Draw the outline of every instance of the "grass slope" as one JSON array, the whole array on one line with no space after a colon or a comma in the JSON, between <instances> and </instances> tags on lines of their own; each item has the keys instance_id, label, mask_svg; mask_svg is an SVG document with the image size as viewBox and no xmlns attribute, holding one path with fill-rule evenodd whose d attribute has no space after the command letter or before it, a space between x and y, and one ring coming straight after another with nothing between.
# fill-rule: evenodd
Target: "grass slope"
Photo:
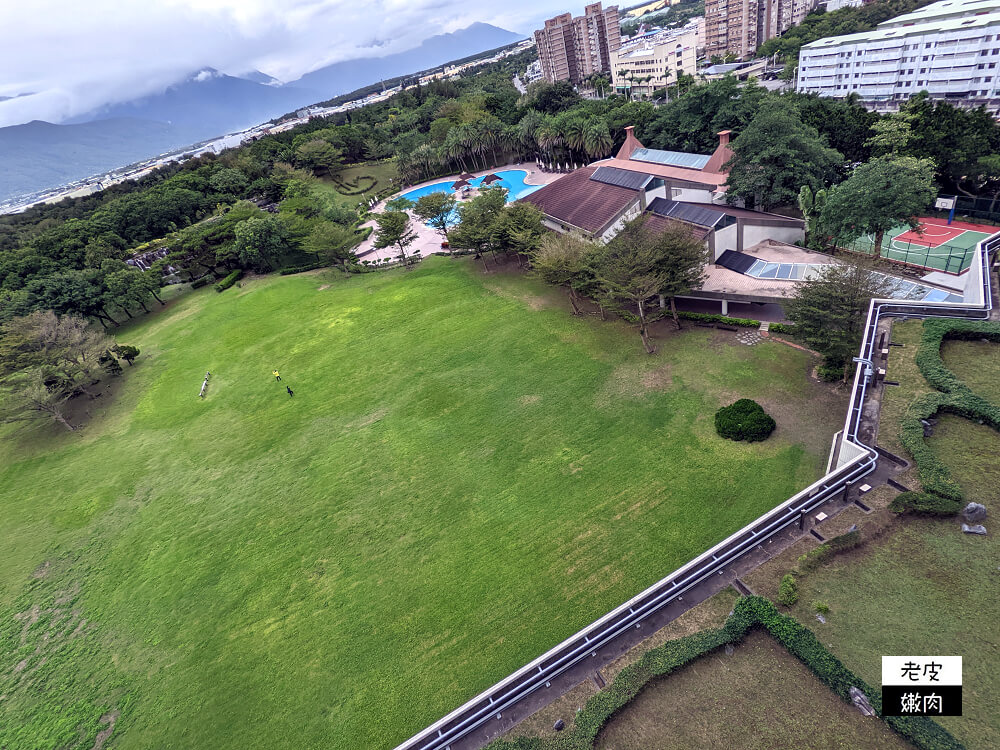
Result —
<instances>
[{"instance_id":1,"label":"grass slope","mask_svg":"<svg viewBox=\"0 0 1000 750\"><path fill-rule=\"evenodd\" d=\"M689 750L693 748L740 748L744 750L771 750L775 748L796 748L800 750L882 750L911 747L882 722L863 717L855 707L841 700L766 632L753 631L730 655L720 650L648 686L607 724L598 736L595 747L601 750Z\"/></svg>"},{"instance_id":2,"label":"grass slope","mask_svg":"<svg viewBox=\"0 0 1000 750\"><path fill-rule=\"evenodd\" d=\"M0 690L4 703L0 747L92 747L98 730L113 721L120 747L388 748L802 487L818 475L842 407L824 386L807 381L807 355L779 344L741 347L713 331L695 328L661 341L662 354L647 358L631 328L567 315L558 294L520 276L483 276L463 262L431 258L417 270L341 279L314 275L253 280L220 295L208 288L185 296L121 335L144 351L114 402L94 404L94 420L78 435L47 428L0 432ZM805 427L774 412L780 426L769 441L748 446L716 437L710 415L740 395L785 406ZM206 400L196 398L205 370L213 372Z\"/></svg>"}]
</instances>

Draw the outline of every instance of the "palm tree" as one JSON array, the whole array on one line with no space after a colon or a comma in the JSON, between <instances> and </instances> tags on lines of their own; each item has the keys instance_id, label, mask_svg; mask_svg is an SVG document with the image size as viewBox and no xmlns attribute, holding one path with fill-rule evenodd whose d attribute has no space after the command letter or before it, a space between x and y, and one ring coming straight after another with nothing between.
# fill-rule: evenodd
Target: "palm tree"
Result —
<instances>
[{"instance_id":1,"label":"palm tree","mask_svg":"<svg viewBox=\"0 0 1000 750\"><path fill-rule=\"evenodd\" d=\"M564 136L565 142L571 152L576 151L583 152L587 125L586 121L580 116L574 116L565 125Z\"/></svg>"},{"instance_id":2,"label":"palm tree","mask_svg":"<svg viewBox=\"0 0 1000 750\"><path fill-rule=\"evenodd\" d=\"M610 133L607 123L602 119L594 118L586 129L583 146L587 154L591 158L602 158L606 156L611 152L613 145L613 139Z\"/></svg>"},{"instance_id":3,"label":"palm tree","mask_svg":"<svg viewBox=\"0 0 1000 750\"><path fill-rule=\"evenodd\" d=\"M630 80L630 71L626 69L621 69L620 76L622 80ZM629 102L631 100L631 92L630 88L626 88L626 94Z\"/></svg>"},{"instance_id":4,"label":"palm tree","mask_svg":"<svg viewBox=\"0 0 1000 750\"><path fill-rule=\"evenodd\" d=\"M554 155L554 151L561 141L561 136L559 132L551 118L546 118L537 128L535 132L538 145L543 152L546 152L551 160Z\"/></svg>"}]
</instances>

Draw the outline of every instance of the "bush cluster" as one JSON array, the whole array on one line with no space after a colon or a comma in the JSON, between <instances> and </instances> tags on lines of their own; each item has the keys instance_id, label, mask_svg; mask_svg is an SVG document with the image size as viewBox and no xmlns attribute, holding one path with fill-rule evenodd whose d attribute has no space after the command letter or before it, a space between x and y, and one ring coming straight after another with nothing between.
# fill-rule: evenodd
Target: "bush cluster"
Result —
<instances>
[{"instance_id":1,"label":"bush cluster","mask_svg":"<svg viewBox=\"0 0 1000 750\"><path fill-rule=\"evenodd\" d=\"M825 382L834 382L842 379L843 377L844 371L842 366L828 366L824 364L819 366L817 369L817 374L820 379Z\"/></svg>"},{"instance_id":2,"label":"bush cluster","mask_svg":"<svg viewBox=\"0 0 1000 750\"><path fill-rule=\"evenodd\" d=\"M787 335L793 335L797 333L797 327L793 324L772 323L769 327L769 331L777 333L783 333Z\"/></svg>"},{"instance_id":3,"label":"bush cluster","mask_svg":"<svg viewBox=\"0 0 1000 750\"><path fill-rule=\"evenodd\" d=\"M909 513L918 515L946 517L958 514L962 508L962 503L946 497L925 492L910 491L901 493L892 500L888 507L890 511L899 514Z\"/></svg>"},{"instance_id":4,"label":"bush cluster","mask_svg":"<svg viewBox=\"0 0 1000 750\"><path fill-rule=\"evenodd\" d=\"M776 427L776 423L764 410L759 404L750 399L740 399L729 406L721 408L715 415L715 425L717 433L722 437L736 441L745 440L749 442L761 441L767 438Z\"/></svg>"},{"instance_id":5,"label":"bush cluster","mask_svg":"<svg viewBox=\"0 0 1000 750\"><path fill-rule=\"evenodd\" d=\"M723 324L744 327L760 327L760 321L750 319L734 318L717 314L708 314L682 311L678 311L678 318L700 322Z\"/></svg>"},{"instance_id":6,"label":"bush cluster","mask_svg":"<svg viewBox=\"0 0 1000 750\"><path fill-rule=\"evenodd\" d=\"M798 599L798 588L795 576L789 573L784 575L780 581L778 595L778 600L780 604L790 607L796 603Z\"/></svg>"},{"instance_id":7,"label":"bush cluster","mask_svg":"<svg viewBox=\"0 0 1000 750\"><path fill-rule=\"evenodd\" d=\"M209 284L215 281L215 277L210 274L208 274L197 279L191 283L191 288L194 289L200 288Z\"/></svg>"},{"instance_id":8,"label":"bush cluster","mask_svg":"<svg viewBox=\"0 0 1000 750\"><path fill-rule=\"evenodd\" d=\"M665 676L726 645L740 642L754 627L762 627L841 698L850 703L849 689L853 686L864 692L881 717L881 694L850 671L822 645L813 632L791 617L780 613L772 602L761 597L752 596L739 599L723 628L706 630L664 644L647 652L635 663L623 669L609 686L589 699L583 709L577 713L574 726L564 734L553 738L518 738L512 741L499 739L489 745L487 750L592 750L597 735L611 717L632 700L652 679ZM964 746L942 727L928 717L882 717L886 723L920 750L964 750Z\"/></svg>"},{"instance_id":9,"label":"bush cluster","mask_svg":"<svg viewBox=\"0 0 1000 750\"><path fill-rule=\"evenodd\" d=\"M214 288L217 292L221 292L229 288L234 284L242 277L243 273L242 269L237 269L229 274L217 283Z\"/></svg>"}]
</instances>

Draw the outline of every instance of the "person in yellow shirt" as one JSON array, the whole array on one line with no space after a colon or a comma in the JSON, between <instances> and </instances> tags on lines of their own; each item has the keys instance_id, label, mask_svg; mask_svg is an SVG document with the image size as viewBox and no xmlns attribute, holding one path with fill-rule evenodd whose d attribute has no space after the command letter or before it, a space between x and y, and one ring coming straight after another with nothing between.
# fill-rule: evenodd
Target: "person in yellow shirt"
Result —
<instances>
[{"instance_id":1,"label":"person in yellow shirt","mask_svg":"<svg viewBox=\"0 0 1000 750\"><path fill-rule=\"evenodd\" d=\"M276 381L281 381L281 378L278 370L273 370L272 373L276 379Z\"/></svg>"}]
</instances>

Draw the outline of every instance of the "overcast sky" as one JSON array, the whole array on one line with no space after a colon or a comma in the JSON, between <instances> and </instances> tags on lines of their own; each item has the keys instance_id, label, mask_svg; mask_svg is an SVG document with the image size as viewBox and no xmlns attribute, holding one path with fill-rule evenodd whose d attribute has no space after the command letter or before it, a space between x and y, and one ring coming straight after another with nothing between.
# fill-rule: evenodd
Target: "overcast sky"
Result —
<instances>
[{"instance_id":1,"label":"overcast sky","mask_svg":"<svg viewBox=\"0 0 1000 750\"><path fill-rule=\"evenodd\" d=\"M431 35L454 31L479 21L527 34L542 20L566 9L580 15L585 1L568 6L562 0L253 0L0 0L0 98L31 94L0 102L0 127L39 119L55 122L90 111L103 103L126 100L162 89L182 76L208 66L236 75L256 68L285 82L330 63L352 58L384 55L414 47Z\"/></svg>"}]
</instances>

